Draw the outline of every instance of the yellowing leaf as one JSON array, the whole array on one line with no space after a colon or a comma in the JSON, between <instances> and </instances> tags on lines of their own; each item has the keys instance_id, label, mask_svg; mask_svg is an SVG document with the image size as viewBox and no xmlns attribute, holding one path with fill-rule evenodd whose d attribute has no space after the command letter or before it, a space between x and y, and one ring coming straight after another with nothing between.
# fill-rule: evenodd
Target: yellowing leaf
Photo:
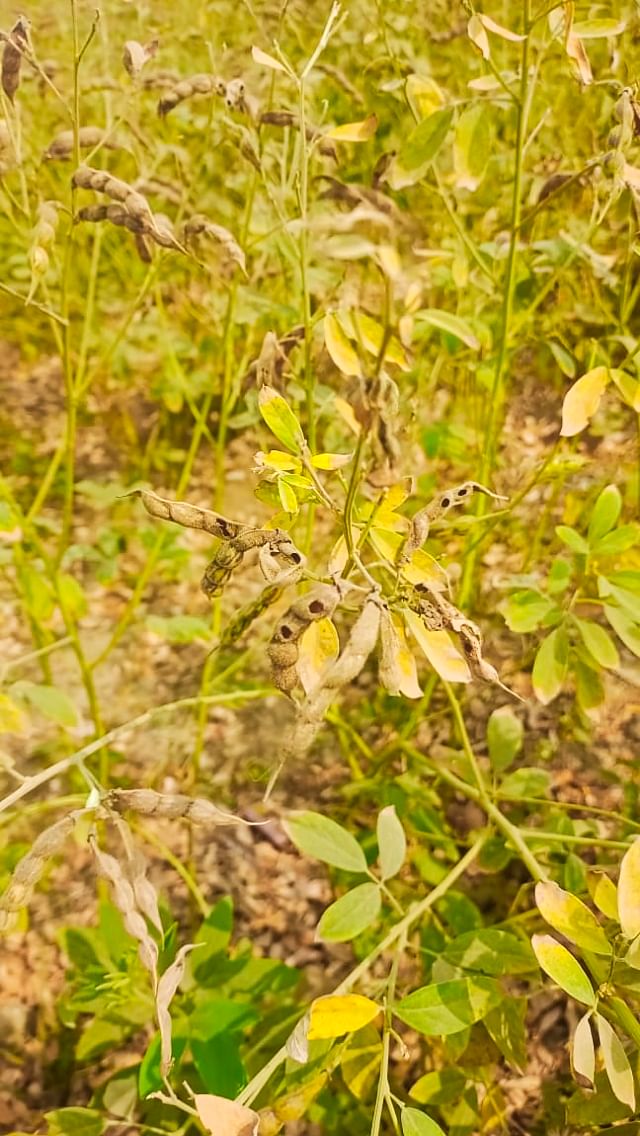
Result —
<instances>
[{"instance_id":1,"label":"yellowing leaf","mask_svg":"<svg viewBox=\"0 0 640 1136\"><path fill-rule=\"evenodd\" d=\"M607 1020L601 1015L597 1013L596 1018L605 1068L612 1090L617 1099L634 1111L636 1103L633 1073L628 1059L622 1044Z\"/></svg>"},{"instance_id":2,"label":"yellowing leaf","mask_svg":"<svg viewBox=\"0 0 640 1136\"><path fill-rule=\"evenodd\" d=\"M406 477L385 489L383 497L376 509L375 521L383 527L390 519L395 522L398 518L395 510L408 499L413 489L413 478Z\"/></svg>"},{"instance_id":3,"label":"yellowing leaf","mask_svg":"<svg viewBox=\"0 0 640 1136\"><path fill-rule=\"evenodd\" d=\"M18 734L23 733L26 727L26 719L21 708L5 694L0 694L0 733L14 733Z\"/></svg>"},{"instance_id":4,"label":"yellowing leaf","mask_svg":"<svg viewBox=\"0 0 640 1136\"><path fill-rule=\"evenodd\" d=\"M543 917L553 928L582 949L598 954L612 955L612 948L603 929L600 925L596 917L582 901L553 882L547 881L536 884L535 895L537 905Z\"/></svg>"},{"instance_id":5,"label":"yellowing leaf","mask_svg":"<svg viewBox=\"0 0 640 1136\"><path fill-rule=\"evenodd\" d=\"M623 934L627 939L632 939L640 934L640 837L634 840L621 862L617 893L619 918Z\"/></svg>"},{"instance_id":6,"label":"yellowing leaf","mask_svg":"<svg viewBox=\"0 0 640 1136\"><path fill-rule=\"evenodd\" d=\"M419 698L423 695L418 680L415 659L407 644L402 623L398 616L391 613L384 607L381 612L381 649L379 667L380 682L391 695L403 694L409 698Z\"/></svg>"},{"instance_id":7,"label":"yellowing leaf","mask_svg":"<svg viewBox=\"0 0 640 1136\"><path fill-rule=\"evenodd\" d=\"M255 1111L225 1097L209 1094L195 1094L194 1103L201 1123L212 1136L257 1136L260 1120L259 1115Z\"/></svg>"},{"instance_id":8,"label":"yellowing leaf","mask_svg":"<svg viewBox=\"0 0 640 1136\"><path fill-rule=\"evenodd\" d=\"M378 124L378 120L377 115L373 114L361 121L344 124L331 128L323 134L327 137L333 140L357 142L366 141L375 135Z\"/></svg>"},{"instance_id":9,"label":"yellowing leaf","mask_svg":"<svg viewBox=\"0 0 640 1136\"><path fill-rule=\"evenodd\" d=\"M337 412L351 431L357 436L360 434L360 426L353 410L349 403L337 396L334 399L334 404Z\"/></svg>"},{"instance_id":10,"label":"yellowing leaf","mask_svg":"<svg viewBox=\"0 0 640 1136\"><path fill-rule=\"evenodd\" d=\"M347 995L332 995L319 998L312 1004L308 1034L309 1040L335 1038L362 1028L374 1020L381 1013L381 1007L370 999L356 993Z\"/></svg>"},{"instance_id":11,"label":"yellowing leaf","mask_svg":"<svg viewBox=\"0 0 640 1136\"><path fill-rule=\"evenodd\" d=\"M409 629L432 667L443 680L451 682L461 682L465 683L471 681L471 674L467 662L455 646L445 629L433 630L428 629L419 615L407 608L404 612L404 617Z\"/></svg>"},{"instance_id":12,"label":"yellowing leaf","mask_svg":"<svg viewBox=\"0 0 640 1136\"><path fill-rule=\"evenodd\" d=\"M314 455L311 460L311 464L316 468L330 471L342 468L351 461L352 454L326 453L320 453Z\"/></svg>"},{"instance_id":13,"label":"yellowing leaf","mask_svg":"<svg viewBox=\"0 0 640 1136\"><path fill-rule=\"evenodd\" d=\"M307 695L320 684L330 666L339 656L339 640L337 631L331 619L326 618L310 623L301 638L297 666L298 676Z\"/></svg>"},{"instance_id":14,"label":"yellowing leaf","mask_svg":"<svg viewBox=\"0 0 640 1136\"><path fill-rule=\"evenodd\" d=\"M467 26L467 33L471 41L480 52L485 60L489 60L491 55L489 40L482 20L479 15L473 14L469 20Z\"/></svg>"},{"instance_id":15,"label":"yellowing leaf","mask_svg":"<svg viewBox=\"0 0 640 1136\"><path fill-rule=\"evenodd\" d=\"M433 79L415 74L410 74L406 80L405 89L407 100L417 121L428 118L434 112L443 108L445 104L445 98L441 89Z\"/></svg>"},{"instance_id":16,"label":"yellowing leaf","mask_svg":"<svg viewBox=\"0 0 640 1136\"><path fill-rule=\"evenodd\" d=\"M619 921L617 894L617 890L615 885L608 876L601 872L588 872L587 883L589 893L596 907L609 919Z\"/></svg>"},{"instance_id":17,"label":"yellowing leaf","mask_svg":"<svg viewBox=\"0 0 640 1136\"><path fill-rule=\"evenodd\" d=\"M255 62L269 68L283 73L288 74L286 67L280 61L269 54L263 51L258 46L252 46L251 53Z\"/></svg>"},{"instance_id":18,"label":"yellowing leaf","mask_svg":"<svg viewBox=\"0 0 640 1136\"><path fill-rule=\"evenodd\" d=\"M590 1022L590 1015L586 1014L581 1018L576 1027L571 1043L571 1059L574 1072L584 1077L593 1085L595 1077L595 1049Z\"/></svg>"},{"instance_id":19,"label":"yellowing leaf","mask_svg":"<svg viewBox=\"0 0 640 1136\"><path fill-rule=\"evenodd\" d=\"M478 13L478 17L484 27L488 30L506 40L513 42L521 42L528 38L524 35L516 33L509 29L499 24L488 16L482 13Z\"/></svg>"},{"instance_id":20,"label":"yellowing leaf","mask_svg":"<svg viewBox=\"0 0 640 1136\"><path fill-rule=\"evenodd\" d=\"M285 481L284 478L278 478L277 487L281 505L286 514L292 515L296 513L298 509L298 503L295 491L292 486Z\"/></svg>"},{"instance_id":21,"label":"yellowing leaf","mask_svg":"<svg viewBox=\"0 0 640 1136\"><path fill-rule=\"evenodd\" d=\"M369 531L368 538L378 554L391 563L394 564L400 548L403 543L404 539L402 535L386 529L381 529L374 526Z\"/></svg>"},{"instance_id":22,"label":"yellowing leaf","mask_svg":"<svg viewBox=\"0 0 640 1136\"><path fill-rule=\"evenodd\" d=\"M293 411L283 397L272 387L265 385L260 389L258 397L260 412L264 420L278 440L289 449L295 451L299 449L304 441L304 437L299 423Z\"/></svg>"},{"instance_id":23,"label":"yellowing leaf","mask_svg":"<svg viewBox=\"0 0 640 1136\"><path fill-rule=\"evenodd\" d=\"M256 466L261 469L267 467L282 472L299 472L302 467L300 460L282 451L276 450L271 450L267 452L258 451L255 455Z\"/></svg>"},{"instance_id":24,"label":"yellowing leaf","mask_svg":"<svg viewBox=\"0 0 640 1136\"><path fill-rule=\"evenodd\" d=\"M571 953L550 935L533 935L532 946L540 967L571 997L592 1007L596 1005L596 996L588 976Z\"/></svg>"},{"instance_id":25,"label":"yellowing leaf","mask_svg":"<svg viewBox=\"0 0 640 1136\"><path fill-rule=\"evenodd\" d=\"M440 590L446 589L448 582L446 571L430 554L421 549L415 549L408 562L402 567L401 574L408 581L413 584L428 583Z\"/></svg>"},{"instance_id":26,"label":"yellowing leaf","mask_svg":"<svg viewBox=\"0 0 640 1136\"><path fill-rule=\"evenodd\" d=\"M366 314L354 309L337 311L336 316L345 334L375 357L379 355L385 336L384 330L381 324ZM394 363L404 370L410 369L404 349L396 335L390 335L387 340L384 349L384 362Z\"/></svg>"},{"instance_id":27,"label":"yellowing leaf","mask_svg":"<svg viewBox=\"0 0 640 1136\"><path fill-rule=\"evenodd\" d=\"M324 318L324 339L327 350L333 362L344 375L361 376L361 368L358 356L334 313L328 313Z\"/></svg>"}]
</instances>

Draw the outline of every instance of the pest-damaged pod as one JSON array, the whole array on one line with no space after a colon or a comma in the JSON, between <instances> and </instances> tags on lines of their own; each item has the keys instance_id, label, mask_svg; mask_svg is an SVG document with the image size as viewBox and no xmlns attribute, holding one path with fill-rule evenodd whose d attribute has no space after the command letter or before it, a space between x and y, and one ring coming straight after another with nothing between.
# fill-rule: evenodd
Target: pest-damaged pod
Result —
<instances>
[{"instance_id":1,"label":"pest-damaged pod","mask_svg":"<svg viewBox=\"0 0 640 1136\"><path fill-rule=\"evenodd\" d=\"M274 685L284 693L290 695L298 682L297 664L298 660L300 639L311 622L331 617L342 596L342 590L336 585L318 585L306 594L297 598L281 619L270 641L267 651L271 666Z\"/></svg>"}]
</instances>

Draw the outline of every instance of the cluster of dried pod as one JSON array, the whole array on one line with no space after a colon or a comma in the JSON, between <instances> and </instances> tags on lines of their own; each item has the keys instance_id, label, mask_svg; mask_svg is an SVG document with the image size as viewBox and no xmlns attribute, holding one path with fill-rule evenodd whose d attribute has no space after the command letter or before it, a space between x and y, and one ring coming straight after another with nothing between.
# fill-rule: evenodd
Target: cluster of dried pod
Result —
<instances>
[{"instance_id":1,"label":"cluster of dried pod","mask_svg":"<svg viewBox=\"0 0 640 1136\"><path fill-rule=\"evenodd\" d=\"M173 234L168 218L155 216L145 196L126 182L105 171L82 165L73 173L72 182L75 187L102 193L114 202L113 206L106 205L90 206L79 210L78 219L93 222L107 220L114 224L126 227L144 242L144 237L148 238L160 246L184 252L184 248ZM141 252L145 260L149 257Z\"/></svg>"},{"instance_id":2,"label":"cluster of dried pod","mask_svg":"<svg viewBox=\"0 0 640 1136\"><path fill-rule=\"evenodd\" d=\"M3 36L4 40L0 78L3 91L12 103L20 84L22 61L30 46L30 22L26 17L20 16L9 32Z\"/></svg>"},{"instance_id":3,"label":"cluster of dried pod","mask_svg":"<svg viewBox=\"0 0 640 1136\"><path fill-rule=\"evenodd\" d=\"M201 584L202 589L211 599L220 594L234 570L238 567L249 550L258 549L260 570L268 584L278 586L294 582L299 579L305 564L305 558L286 532L280 529L265 529L244 525L231 521L212 511L186 503L168 500L149 491L137 489L128 495L140 497L147 512L153 517L171 521L185 527L205 532L220 539L221 543L205 571Z\"/></svg>"}]
</instances>

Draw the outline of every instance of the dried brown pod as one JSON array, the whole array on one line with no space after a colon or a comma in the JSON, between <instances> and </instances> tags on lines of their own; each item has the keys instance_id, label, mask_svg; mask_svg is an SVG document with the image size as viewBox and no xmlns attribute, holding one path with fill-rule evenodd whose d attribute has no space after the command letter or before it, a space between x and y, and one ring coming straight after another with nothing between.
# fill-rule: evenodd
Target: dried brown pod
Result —
<instances>
[{"instance_id":1,"label":"dried brown pod","mask_svg":"<svg viewBox=\"0 0 640 1136\"><path fill-rule=\"evenodd\" d=\"M299 325L279 338L274 331L269 331L265 334L259 355L250 365L245 378L245 384L253 379L258 389L267 384L282 393L284 382L284 377L288 364L289 356L294 348L304 339L305 330L303 326Z\"/></svg>"},{"instance_id":2,"label":"dried brown pod","mask_svg":"<svg viewBox=\"0 0 640 1136\"><path fill-rule=\"evenodd\" d=\"M192 242L196 238L206 237L214 240L222 244L227 255L230 259L239 264L242 270L246 275L246 261L244 252L231 232L224 227L211 222L207 217L200 213L191 217L185 224L183 229L185 242Z\"/></svg>"},{"instance_id":3,"label":"dried brown pod","mask_svg":"<svg viewBox=\"0 0 640 1136\"><path fill-rule=\"evenodd\" d=\"M299 117L294 112L273 110L261 113L259 117L259 123L263 125L270 125L283 128L289 127L295 129L299 129L300 125ZM319 152L323 155L331 158L337 162L338 158L336 148L332 140L324 137L321 132L312 126L307 125L305 129L305 137L309 142L317 143Z\"/></svg>"},{"instance_id":4,"label":"dried brown pod","mask_svg":"<svg viewBox=\"0 0 640 1136\"><path fill-rule=\"evenodd\" d=\"M0 932L10 929L20 908L28 902L34 889L44 872L48 861L64 847L75 825L80 811L75 811L62 818L39 834L29 850L16 865L5 892L0 897Z\"/></svg>"},{"instance_id":5,"label":"dried brown pod","mask_svg":"<svg viewBox=\"0 0 640 1136\"><path fill-rule=\"evenodd\" d=\"M133 40L126 41L123 47L123 51L122 58L125 69L132 78L136 78L140 73L145 65L158 53L159 42L156 38L144 46L137 41Z\"/></svg>"},{"instance_id":6,"label":"dried brown pod","mask_svg":"<svg viewBox=\"0 0 640 1136\"><path fill-rule=\"evenodd\" d=\"M157 973L158 949L148 930L145 920L137 908L133 886L127 878L122 865L115 857L102 851L99 847L94 836L90 836L89 841L99 875L108 882L114 904L122 916L124 925L129 934L138 941L138 951L141 962L151 975L155 991L157 987Z\"/></svg>"},{"instance_id":7,"label":"dried brown pod","mask_svg":"<svg viewBox=\"0 0 640 1136\"><path fill-rule=\"evenodd\" d=\"M77 220L94 223L108 221L117 226L125 228L136 235L136 243L142 242L140 250L142 260L150 259L150 253L143 238L147 237L160 246L186 252L182 245L174 237L169 220L162 215L155 215L150 219L132 214L123 206L115 203L110 205L101 204L81 208L77 214Z\"/></svg>"},{"instance_id":8,"label":"dried brown pod","mask_svg":"<svg viewBox=\"0 0 640 1136\"><path fill-rule=\"evenodd\" d=\"M302 596L298 597L279 621L268 647L267 652L271 665L274 685L284 693L290 694L297 684L298 680L296 665L299 653L299 642L302 635L311 622L330 617L333 613L342 596L341 589L336 585L318 585Z\"/></svg>"},{"instance_id":9,"label":"dried brown pod","mask_svg":"<svg viewBox=\"0 0 640 1136\"><path fill-rule=\"evenodd\" d=\"M399 216L397 208L391 199L378 190L353 183L345 183L334 177L327 175L321 175L315 180L325 183L327 188L319 195L321 199L335 200L347 205L353 209L362 204L373 208L384 215L393 214Z\"/></svg>"},{"instance_id":10,"label":"dried brown pod","mask_svg":"<svg viewBox=\"0 0 640 1136\"><path fill-rule=\"evenodd\" d=\"M226 94L226 86L223 80L214 75L203 73L180 80L167 90L158 103L158 113L162 118L181 103L197 95L205 95L216 94L220 96Z\"/></svg>"},{"instance_id":11,"label":"dried brown pod","mask_svg":"<svg viewBox=\"0 0 640 1136\"><path fill-rule=\"evenodd\" d=\"M153 816L168 819L184 818L200 824L223 825L239 824L244 823L241 819L220 809L207 799L193 798L180 794L163 794L150 789L138 789L130 790L114 789L107 793L104 799L105 806L120 814L129 810L144 816Z\"/></svg>"},{"instance_id":12,"label":"dried brown pod","mask_svg":"<svg viewBox=\"0 0 640 1136\"><path fill-rule=\"evenodd\" d=\"M123 149L122 143L112 136L103 128L92 126L83 126L78 132L78 140L80 149L91 149L100 146L113 150ZM56 135L49 145L43 157L50 160L64 160L70 157L74 150L74 132L70 130L65 130Z\"/></svg>"},{"instance_id":13,"label":"dried brown pod","mask_svg":"<svg viewBox=\"0 0 640 1136\"><path fill-rule=\"evenodd\" d=\"M81 166L74 173L72 177L72 184L77 187L103 193L120 204L132 217L142 220L146 220L153 228L154 220L150 206L144 196L127 183L104 170L100 170L87 166Z\"/></svg>"},{"instance_id":14,"label":"dried brown pod","mask_svg":"<svg viewBox=\"0 0 640 1136\"><path fill-rule=\"evenodd\" d=\"M30 22L26 17L21 15L16 22L6 37L2 56L1 77L2 90L13 104L15 95L20 85L22 59L25 52L29 50L30 42Z\"/></svg>"},{"instance_id":15,"label":"dried brown pod","mask_svg":"<svg viewBox=\"0 0 640 1136\"><path fill-rule=\"evenodd\" d=\"M429 534L431 523L442 518L454 507L464 504L475 493L481 493L499 501L504 501L508 499L473 481L467 481L461 485L444 491L424 508L418 511L412 519L408 537L399 557L398 563L403 564L409 559L414 551L422 546Z\"/></svg>"}]
</instances>

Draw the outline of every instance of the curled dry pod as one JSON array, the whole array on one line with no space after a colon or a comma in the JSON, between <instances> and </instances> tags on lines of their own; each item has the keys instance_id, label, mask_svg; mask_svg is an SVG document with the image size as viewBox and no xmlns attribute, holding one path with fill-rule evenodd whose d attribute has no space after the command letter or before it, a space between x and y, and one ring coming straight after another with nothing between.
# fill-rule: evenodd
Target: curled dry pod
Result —
<instances>
[{"instance_id":1,"label":"curled dry pod","mask_svg":"<svg viewBox=\"0 0 640 1136\"><path fill-rule=\"evenodd\" d=\"M172 521L185 527L207 532L224 540L235 539L243 530L243 526L227 519L212 511L183 502L174 501L160 497L151 491L136 489L124 496L139 496L148 514L154 517Z\"/></svg>"},{"instance_id":2,"label":"curled dry pod","mask_svg":"<svg viewBox=\"0 0 640 1136\"><path fill-rule=\"evenodd\" d=\"M341 593L337 585L319 585L310 591L297 598L279 622L269 644L267 652L271 665L274 685L284 693L290 694L297 683L297 673L295 667L299 653L299 641L306 628L311 622L331 617L341 597Z\"/></svg>"},{"instance_id":3,"label":"curled dry pod","mask_svg":"<svg viewBox=\"0 0 640 1136\"><path fill-rule=\"evenodd\" d=\"M6 38L2 56L1 77L2 89L12 103L19 87L23 53L29 49L29 40L30 22L25 16L20 16Z\"/></svg>"},{"instance_id":4,"label":"curled dry pod","mask_svg":"<svg viewBox=\"0 0 640 1136\"><path fill-rule=\"evenodd\" d=\"M29 850L16 865L7 887L0 899L0 931L9 929L14 921L16 912L29 900L35 886L41 877L50 858L58 853L64 846L73 830L79 813L74 811L47 828L38 836Z\"/></svg>"},{"instance_id":5,"label":"curled dry pod","mask_svg":"<svg viewBox=\"0 0 640 1136\"><path fill-rule=\"evenodd\" d=\"M418 511L412 519L409 535L399 560L401 564L406 562L411 556L414 551L420 547L428 537L431 523L446 515L452 508L464 504L475 493L480 493L499 501L506 501L506 497L495 493L475 481L467 481L461 485L444 491L424 508Z\"/></svg>"},{"instance_id":6,"label":"curled dry pod","mask_svg":"<svg viewBox=\"0 0 640 1136\"><path fill-rule=\"evenodd\" d=\"M140 73L147 62L154 58L157 53L159 45L159 41L155 39L144 45L135 40L126 41L123 47L123 51L122 58L125 69L132 78L136 78Z\"/></svg>"},{"instance_id":7,"label":"curled dry pod","mask_svg":"<svg viewBox=\"0 0 640 1136\"><path fill-rule=\"evenodd\" d=\"M221 244L227 256L241 267L242 271L246 273L246 260L244 252L231 232L224 227L212 222L205 216L201 214L195 214L184 224L184 240L191 243L196 238L209 238Z\"/></svg>"},{"instance_id":8,"label":"curled dry pod","mask_svg":"<svg viewBox=\"0 0 640 1136\"><path fill-rule=\"evenodd\" d=\"M119 814L129 810L145 816L153 816L171 819L183 817L196 823L211 824L227 824L242 823L240 819L231 814L225 812L206 799L193 798L180 794L162 794L150 789L129 790L113 789L105 796L105 804Z\"/></svg>"},{"instance_id":9,"label":"curled dry pod","mask_svg":"<svg viewBox=\"0 0 640 1136\"><path fill-rule=\"evenodd\" d=\"M158 948L149 933L145 920L136 908L134 889L126 877L122 866L117 859L99 848L94 837L90 837L89 841L99 875L109 882L114 904L123 917L124 926L137 941L140 960L151 975L155 989L157 983Z\"/></svg>"},{"instance_id":10,"label":"curled dry pod","mask_svg":"<svg viewBox=\"0 0 640 1136\"><path fill-rule=\"evenodd\" d=\"M158 104L158 113L162 118L181 103L197 95L217 94L222 96L226 91L225 84L221 79L211 74L204 73L195 75L179 81L162 96Z\"/></svg>"}]
</instances>

